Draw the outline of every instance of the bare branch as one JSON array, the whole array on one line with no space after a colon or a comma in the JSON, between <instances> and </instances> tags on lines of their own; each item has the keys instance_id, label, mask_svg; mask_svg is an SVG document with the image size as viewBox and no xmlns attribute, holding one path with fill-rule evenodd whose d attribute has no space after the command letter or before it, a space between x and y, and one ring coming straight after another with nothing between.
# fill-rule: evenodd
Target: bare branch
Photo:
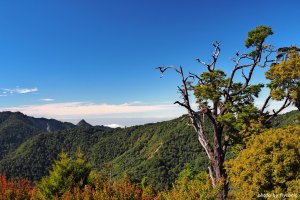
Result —
<instances>
[{"instance_id":1,"label":"bare branch","mask_svg":"<svg viewBox=\"0 0 300 200\"><path fill-rule=\"evenodd\" d=\"M194 78L192 79L197 79L200 84L204 84L202 79L197 75L193 73L189 72L189 77Z\"/></svg>"},{"instance_id":2,"label":"bare branch","mask_svg":"<svg viewBox=\"0 0 300 200\"><path fill-rule=\"evenodd\" d=\"M263 68L266 67L268 63L272 63L276 61L276 60L273 59L269 60L269 58L272 54L276 52L276 49L275 51L271 45L269 48L264 51L269 53L264 57L264 61L263 64L261 64L257 65Z\"/></svg>"},{"instance_id":3,"label":"bare branch","mask_svg":"<svg viewBox=\"0 0 300 200\"><path fill-rule=\"evenodd\" d=\"M267 123L268 123L275 117L284 109L291 105L291 102L289 98L289 95L287 95L286 99L283 104L277 111L273 110L273 114L269 116L269 118L264 122Z\"/></svg>"},{"instance_id":4,"label":"bare branch","mask_svg":"<svg viewBox=\"0 0 300 200\"><path fill-rule=\"evenodd\" d=\"M174 104L177 104L181 106L186 108L187 110L188 108L185 103L179 102L180 101L175 101Z\"/></svg>"},{"instance_id":5,"label":"bare branch","mask_svg":"<svg viewBox=\"0 0 300 200\"><path fill-rule=\"evenodd\" d=\"M206 63L198 58L195 60L204 66L208 68L207 69L211 72L212 72L211 65Z\"/></svg>"},{"instance_id":6,"label":"bare branch","mask_svg":"<svg viewBox=\"0 0 300 200\"><path fill-rule=\"evenodd\" d=\"M215 42L213 45L215 48L214 52L212 58L213 56L213 62L211 64L212 70L216 69L215 68L216 63L220 53L220 42Z\"/></svg>"},{"instance_id":7,"label":"bare branch","mask_svg":"<svg viewBox=\"0 0 300 200\"><path fill-rule=\"evenodd\" d=\"M261 49L259 54L258 52L258 56L257 56L254 58L252 58L253 62L253 63L245 65L239 66L238 65L235 69L234 67L234 71L231 81L232 81L237 70L243 69L247 67L251 67L248 73L248 76L246 76L242 71L243 76L245 79L245 81L242 87L237 91L231 94L230 95L234 96L239 94L245 90L249 85L249 83L252 77L254 70L258 64L261 58ZM232 83L230 83L228 92L229 94L230 88ZM249 56L247 54L245 58L249 58Z\"/></svg>"},{"instance_id":8,"label":"bare branch","mask_svg":"<svg viewBox=\"0 0 300 200\"><path fill-rule=\"evenodd\" d=\"M177 73L181 73L180 72L175 66L171 66L165 67L166 66L161 66L156 68L154 68L160 70L161 76L162 78L163 76L163 74L166 70L171 69L175 70Z\"/></svg>"},{"instance_id":9,"label":"bare branch","mask_svg":"<svg viewBox=\"0 0 300 200\"><path fill-rule=\"evenodd\" d=\"M247 83L249 80L244 73L244 70L242 70L242 76L245 80Z\"/></svg>"},{"instance_id":10,"label":"bare branch","mask_svg":"<svg viewBox=\"0 0 300 200\"><path fill-rule=\"evenodd\" d=\"M221 46L220 42L215 41L217 42L213 43L214 49L212 56L212 60L213 59L211 63L208 64L204 62L198 58L195 60L198 62L206 67L207 67L208 71L212 72L213 70L214 72L215 68L218 58L220 54L220 44Z\"/></svg>"},{"instance_id":11,"label":"bare branch","mask_svg":"<svg viewBox=\"0 0 300 200\"><path fill-rule=\"evenodd\" d=\"M226 103L227 101L230 97L230 90L232 86L232 84L235 74L238 70L240 70L244 68L250 67L252 64L239 65L242 60L247 58L248 54L243 54L241 55L238 53L235 54L240 57L237 57L239 58L233 60L235 63L235 65L233 69L227 85L225 92L225 98L224 102Z\"/></svg>"},{"instance_id":12,"label":"bare branch","mask_svg":"<svg viewBox=\"0 0 300 200\"><path fill-rule=\"evenodd\" d=\"M240 93L246 89L249 85L249 83L252 77L254 70L257 65L258 62L256 61L255 60L249 72L247 78L244 74L245 81L243 85L240 90L235 93L234 95L240 94Z\"/></svg>"},{"instance_id":13,"label":"bare branch","mask_svg":"<svg viewBox=\"0 0 300 200\"><path fill-rule=\"evenodd\" d=\"M238 58L231 59L235 62L235 65L233 69L226 88L225 99L224 103L225 101L226 103L230 96L238 95L248 87L254 71L257 66L264 67L266 67L268 63L273 62L274 62L274 60L269 58L272 54L272 53L276 52L271 45L264 47L267 49L257 49L258 53L256 57L251 56L248 54L244 54L240 55L237 51L236 55ZM245 80L245 81L242 87L237 91L233 93L230 93L230 92L232 85L233 80L235 75L238 70L242 70L242 75ZM245 59L249 59L253 62L249 64L240 65L241 61ZM261 59L262 53L262 51L267 52L267 55L264 56L264 62L261 64L259 64ZM250 67L250 69L246 77L243 69L247 68Z\"/></svg>"},{"instance_id":14,"label":"bare branch","mask_svg":"<svg viewBox=\"0 0 300 200\"><path fill-rule=\"evenodd\" d=\"M270 101L271 97L270 94L266 99L260 111L260 112L262 115L267 106L269 101Z\"/></svg>"},{"instance_id":15,"label":"bare branch","mask_svg":"<svg viewBox=\"0 0 300 200\"><path fill-rule=\"evenodd\" d=\"M209 142L204 133L203 124L201 118L198 113L194 111L191 107L190 102L188 90L188 86L189 84L188 79L189 78L184 76L183 67L182 69L181 65L179 69L175 67L172 66L170 67L157 68L159 69L163 72L168 69L173 69L178 73L180 74L182 85L182 87L178 87L183 99L183 102L177 101L173 104L177 104L187 109L188 113L188 115L197 134L198 140L202 146L205 150L209 159L213 159L213 149ZM207 109L209 109L208 106Z\"/></svg>"}]
</instances>

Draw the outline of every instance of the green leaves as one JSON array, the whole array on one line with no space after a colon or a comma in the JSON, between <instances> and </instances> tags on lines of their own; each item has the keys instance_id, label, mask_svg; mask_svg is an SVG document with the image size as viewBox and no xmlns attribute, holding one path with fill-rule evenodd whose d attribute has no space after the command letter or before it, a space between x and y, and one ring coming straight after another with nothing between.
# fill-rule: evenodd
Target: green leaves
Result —
<instances>
[{"instance_id":1,"label":"green leaves","mask_svg":"<svg viewBox=\"0 0 300 200\"><path fill-rule=\"evenodd\" d=\"M199 84L195 86L194 93L198 101L199 102L211 100L212 101L219 101L223 93L224 87L225 87L228 80L226 78L226 74L221 70L215 70L211 72L205 72L201 74L202 83Z\"/></svg>"},{"instance_id":2,"label":"green leaves","mask_svg":"<svg viewBox=\"0 0 300 200\"><path fill-rule=\"evenodd\" d=\"M299 106L299 102L300 80L300 55L298 51L294 50L296 47L292 48L286 52L285 59L279 63L271 66L269 70L266 73L266 78L270 80L270 82L268 85L271 91L270 94L273 99L279 101L285 99L283 98L288 98L292 100L294 104Z\"/></svg>"},{"instance_id":3,"label":"green leaves","mask_svg":"<svg viewBox=\"0 0 300 200\"><path fill-rule=\"evenodd\" d=\"M196 173L193 168L189 165L187 165L184 170L180 173L178 178L173 187L170 191L167 192L165 191L161 193L162 199L168 200L185 199L190 199L209 200L213 200L217 198L218 193L222 187L223 181L220 181L215 188L212 185L209 176L206 172L203 171Z\"/></svg>"},{"instance_id":4,"label":"green leaves","mask_svg":"<svg viewBox=\"0 0 300 200\"><path fill-rule=\"evenodd\" d=\"M256 27L256 29L249 32L248 33L248 37L245 42L245 45L247 48L254 47L258 49L261 49L263 43L268 36L273 34L272 29L269 27L263 26L260 26ZM254 52L253 54L255 54Z\"/></svg>"},{"instance_id":5,"label":"green leaves","mask_svg":"<svg viewBox=\"0 0 300 200\"><path fill-rule=\"evenodd\" d=\"M85 162L83 158L83 154L81 152L79 148L76 153L74 158L69 157L66 152L61 152L59 156L61 158L55 162L49 176L43 178L40 184L38 185L39 193L42 199L51 199L57 196L61 196L67 191L75 187L81 188L87 184L89 175L91 171L91 166Z\"/></svg>"}]
</instances>

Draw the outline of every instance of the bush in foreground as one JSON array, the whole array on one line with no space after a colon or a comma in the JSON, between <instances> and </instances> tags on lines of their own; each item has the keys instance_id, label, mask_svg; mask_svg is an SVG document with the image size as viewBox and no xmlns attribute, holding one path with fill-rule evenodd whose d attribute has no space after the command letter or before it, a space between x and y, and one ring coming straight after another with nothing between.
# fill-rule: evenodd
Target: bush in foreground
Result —
<instances>
[{"instance_id":1,"label":"bush in foreground","mask_svg":"<svg viewBox=\"0 0 300 200\"><path fill-rule=\"evenodd\" d=\"M268 130L261 134L254 137L246 143L246 149L240 152L236 159L227 162L227 166L230 183L232 188L231 192L232 198L239 199L241 198L246 199L250 199L257 198L259 194L265 194L269 193L276 194L299 194L300 176L299 168L300 170L300 126L290 126L286 128Z\"/></svg>"}]
</instances>

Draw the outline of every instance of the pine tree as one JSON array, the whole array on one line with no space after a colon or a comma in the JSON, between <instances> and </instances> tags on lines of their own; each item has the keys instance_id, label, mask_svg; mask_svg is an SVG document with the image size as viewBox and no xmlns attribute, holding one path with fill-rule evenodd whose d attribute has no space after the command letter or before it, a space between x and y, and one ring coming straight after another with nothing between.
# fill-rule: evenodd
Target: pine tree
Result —
<instances>
[{"instance_id":1,"label":"pine tree","mask_svg":"<svg viewBox=\"0 0 300 200\"><path fill-rule=\"evenodd\" d=\"M82 152L78 149L76 153L74 158L68 156L68 154L62 151L59 156L59 160L55 161L54 162L52 169L49 174L49 176L44 177L41 182L38 186L39 194L42 199L53 199L54 197L58 197L75 187L83 188L88 182L88 177L91 171L91 166L84 160Z\"/></svg>"}]
</instances>

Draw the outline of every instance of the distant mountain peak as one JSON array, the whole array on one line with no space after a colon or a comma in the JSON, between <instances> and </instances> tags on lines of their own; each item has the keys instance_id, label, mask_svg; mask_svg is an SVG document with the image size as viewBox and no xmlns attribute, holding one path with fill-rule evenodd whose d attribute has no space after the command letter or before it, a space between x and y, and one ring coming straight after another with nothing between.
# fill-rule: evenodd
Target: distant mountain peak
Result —
<instances>
[{"instance_id":1,"label":"distant mountain peak","mask_svg":"<svg viewBox=\"0 0 300 200\"><path fill-rule=\"evenodd\" d=\"M92 127L92 125L88 123L83 119L79 121L76 126L83 127Z\"/></svg>"}]
</instances>

